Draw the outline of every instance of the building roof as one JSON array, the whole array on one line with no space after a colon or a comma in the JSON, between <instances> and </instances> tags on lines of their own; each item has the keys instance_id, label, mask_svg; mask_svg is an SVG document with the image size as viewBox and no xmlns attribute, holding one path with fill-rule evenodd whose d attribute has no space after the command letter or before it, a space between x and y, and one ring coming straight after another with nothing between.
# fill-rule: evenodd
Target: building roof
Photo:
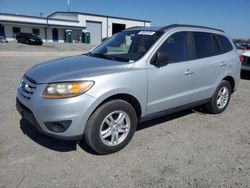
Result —
<instances>
[{"instance_id":1,"label":"building roof","mask_svg":"<svg viewBox=\"0 0 250 188\"><path fill-rule=\"evenodd\" d=\"M32 16L28 15L17 14L5 13L0 13L0 15L7 16L13 16L22 17L29 18L40 19L45 20L50 19L48 20L63 21L74 22L79 23L79 21L64 19L53 18L47 17Z\"/></svg>"},{"instance_id":2,"label":"building roof","mask_svg":"<svg viewBox=\"0 0 250 188\"><path fill-rule=\"evenodd\" d=\"M30 26L45 27L54 28L52 27L62 28L77 29L84 29L87 27L81 26L74 26L58 24L41 23L28 22L12 21L7 21L3 20L5 21L0 20L1 23L11 24L22 25Z\"/></svg>"},{"instance_id":3,"label":"building roof","mask_svg":"<svg viewBox=\"0 0 250 188\"><path fill-rule=\"evenodd\" d=\"M71 12L61 11L57 11L53 13L47 16L50 17L55 14L57 13L70 14L78 14L91 16L104 17L108 18L121 19L126 20L137 21L146 22L150 22L151 24L151 21L147 20L137 19L122 17L111 16L99 14L88 13L82 12Z\"/></svg>"},{"instance_id":4,"label":"building roof","mask_svg":"<svg viewBox=\"0 0 250 188\"><path fill-rule=\"evenodd\" d=\"M22 15L12 14L6 13L8 14L2 13L0 13L0 22L3 23L8 23L25 25L29 25L47 27L60 27L64 28L81 29L85 29L86 27L80 25L78 20L73 20L53 18L45 17L32 16ZM6 15L7 17L7 18L5 17Z\"/></svg>"},{"instance_id":5,"label":"building roof","mask_svg":"<svg viewBox=\"0 0 250 188\"><path fill-rule=\"evenodd\" d=\"M57 18L51 17L54 15L58 13L65 14L77 14L95 16L100 17L113 18L120 19L137 21L146 22L150 22L150 21L134 19L129 18L125 18L109 16L94 14L79 12L54 12L54 13L46 17L33 16L17 14L4 13L0 13L0 22L3 23L9 23L27 25L32 25L48 27L67 27L79 29L81 28L83 29L87 27L80 25L80 21L79 20L75 20L60 18L61 17Z\"/></svg>"}]
</instances>

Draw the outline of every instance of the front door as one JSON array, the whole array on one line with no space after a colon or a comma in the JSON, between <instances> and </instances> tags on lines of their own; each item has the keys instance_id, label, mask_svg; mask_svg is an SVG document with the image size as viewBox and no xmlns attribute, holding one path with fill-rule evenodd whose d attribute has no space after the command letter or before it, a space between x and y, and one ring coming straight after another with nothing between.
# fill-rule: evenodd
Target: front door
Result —
<instances>
[{"instance_id":1,"label":"front door","mask_svg":"<svg viewBox=\"0 0 250 188\"><path fill-rule=\"evenodd\" d=\"M58 37L59 39L58 34L58 29L54 28L52 31L52 34L53 42L58 42Z\"/></svg>"},{"instance_id":2,"label":"front door","mask_svg":"<svg viewBox=\"0 0 250 188\"><path fill-rule=\"evenodd\" d=\"M5 33L4 26L0 24L0 36L4 36L5 38Z\"/></svg>"},{"instance_id":3,"label":"front door","mask_svg":"<svg viewBox=\"0 0 250 188\"><path fill-rule=\"evenodd\" d=\"M184 105L189 103L191 98L193 86L193 61L189 61L188 38L188 32L180 32L176 33L167 38L167 39L161 46L158 50L167 54L169 60L167 65L160 67L156 67L152 65L149 65L148 70L148 93L147 114L153 114L159 112L179 106Z\"/></svg>"}]
</instances>

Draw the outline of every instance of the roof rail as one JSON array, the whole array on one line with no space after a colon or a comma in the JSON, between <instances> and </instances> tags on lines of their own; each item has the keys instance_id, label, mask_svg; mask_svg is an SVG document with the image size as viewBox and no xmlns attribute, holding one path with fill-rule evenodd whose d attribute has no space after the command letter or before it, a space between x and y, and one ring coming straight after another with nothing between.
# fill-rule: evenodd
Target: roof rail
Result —
<instances>
[{"instance_id":1,"label":"roof rail","mask_svg":"<svg viewBox=\"0 0 250 188\"><path fill-rule=\"evenodd\" d=\"M197 28L208 29L217 31L224 32L223 30L219 29L213 28L202 26L192 25L178 24L171 24L173 25L168 25L160 28L159 30L162 31L164 31L168 29L180 27L190 27Z\"/></svg>"},{"instance_id":2,"label":"roof rail","mask_svg":"<svg viewBox=\"0 0 250 188\"><path fill-rule=\"evenodd\" d=\"M127 28L124 30L128 30L132 29L141 28L145 26L134 26L132 27Z\"/></svg>"}]
</instances>

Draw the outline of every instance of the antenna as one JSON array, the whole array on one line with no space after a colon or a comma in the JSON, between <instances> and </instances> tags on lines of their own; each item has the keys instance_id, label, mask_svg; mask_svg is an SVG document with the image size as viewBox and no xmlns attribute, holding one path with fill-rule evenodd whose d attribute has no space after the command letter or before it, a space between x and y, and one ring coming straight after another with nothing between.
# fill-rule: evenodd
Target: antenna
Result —
<instances>
[{"instance_id":1,"label":"antenna","mask_svg":"<svg viewBox=\"0 0 250 188\"><path fill-rule=\"evenodd\" d=\"M67 0L68 13L69 11L70 13L70 0Z\"/></svg>"}]
</instances>

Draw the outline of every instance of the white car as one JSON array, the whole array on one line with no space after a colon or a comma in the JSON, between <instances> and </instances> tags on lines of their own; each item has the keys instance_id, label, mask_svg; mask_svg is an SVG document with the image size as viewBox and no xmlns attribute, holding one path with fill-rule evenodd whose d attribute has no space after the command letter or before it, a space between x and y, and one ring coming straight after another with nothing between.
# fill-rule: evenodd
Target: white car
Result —
<instances>
[{"instance_id":1,"label":"white car","mask_svg":"<svg viewBox=\"0 0 250 188\"><path fill-rule=\"evenodd\" d=\"M242 54L243 60L241 70L248 71L250 71L250 51L247 51Z\"/></svg>"}]
</instances>

